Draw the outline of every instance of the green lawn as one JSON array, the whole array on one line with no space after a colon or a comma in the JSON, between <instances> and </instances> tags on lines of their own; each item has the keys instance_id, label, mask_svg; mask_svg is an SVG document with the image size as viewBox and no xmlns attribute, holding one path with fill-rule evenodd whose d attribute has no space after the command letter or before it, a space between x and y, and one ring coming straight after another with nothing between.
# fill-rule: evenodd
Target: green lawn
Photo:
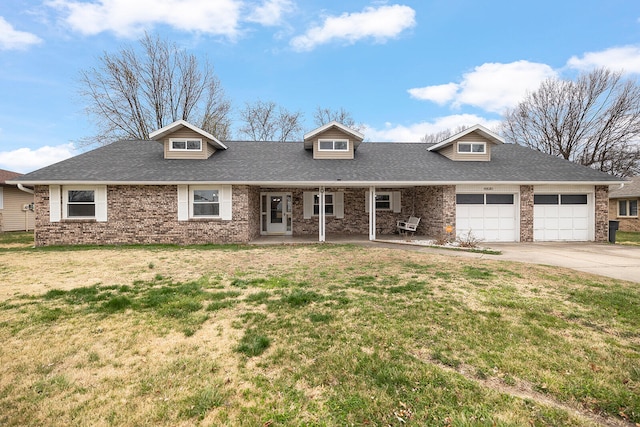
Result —
<instances>
[{"instance_id":1,"label":"green lawn","mask_svg":"<svg viewBox=\"0 0 640 427\"><path fill-rule=\"evenodd\" d=\"M592 426L610 419L640 424L640 291L637 285L557 268L354 246L315 245L302 247L281 247L88 249L69 252L26 250L0 254L0 283L22 280L23 270L11 262L17 256L34 264L33 281L44 281L42 292L13 293L0 301L0 425L109 425L390 426ZM68 280L84 265L93 260L96 277L103 258L120 256L119 266L101 281L68 287ZM81 267L61 266L71 256Z\"/></svg>"},{"instance_id":2,"label":"green lawn","mask_svg":"<svg viewBox=\"0 0 640 427\"><path fill-rule=\"evenodd\" d=\"M640 232L632 232L616 231L616 243L628 245L640 245Z\"/></svg>"}]
</instances>

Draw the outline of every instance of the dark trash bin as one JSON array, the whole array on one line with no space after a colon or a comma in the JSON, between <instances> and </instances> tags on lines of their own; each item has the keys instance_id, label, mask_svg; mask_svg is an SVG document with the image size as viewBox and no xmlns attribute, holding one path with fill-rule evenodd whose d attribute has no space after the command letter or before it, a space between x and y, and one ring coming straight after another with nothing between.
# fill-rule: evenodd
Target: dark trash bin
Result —
<instances>
[{"instance_id":1,"label":"dark trash bin","mask_svg":"<svg viewBox=\"0 0 640 427\"><path fill-rule=\"evenodd\" d=\"M609 223L609 242L611 243L615 243L616 239L616 231L618 230L619 226L619 221L615 220L610 220Z\"/></svg>"}]
</instances>

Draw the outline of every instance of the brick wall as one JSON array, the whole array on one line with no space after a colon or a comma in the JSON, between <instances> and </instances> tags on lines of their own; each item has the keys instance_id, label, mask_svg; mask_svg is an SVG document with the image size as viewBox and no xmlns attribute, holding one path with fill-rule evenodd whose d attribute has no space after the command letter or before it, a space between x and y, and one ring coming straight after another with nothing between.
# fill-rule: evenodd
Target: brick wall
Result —
<instances>
[{"instance_id":1,"label":"brick wall","mask_svg":"<svg viewBox=\"0 0 640 427\"><path fill-rule=\"evenodd\" d=\"M534 187L531 185L520 185L520 242L533 242L534 234Z\"/></svg>"},{"instance_id":2,"label":"brick wall","mask_svg":"<svg viewBox=\"0 0 640 427\"><path fill-rule=\"evenodd\" d=\"M609 190L609 186L595 186L595 242L604 242L608 241L609 215L609 201L608 196Z\"/></svg>"},{"instance_id":3,"label":"brick wall","mask_svg":"<svg viewBox=\"0 0 640 427\"><path fill-rule=\"evenodd\" d=\"M36 206L36 225L35 240L37 246L79 244L112 244L157 243L191 244L210 243L247 242L259 235L259 193L246 186L233 186L233 221L203 219L184 221L177 221L177 189L176 185L156 186L117 186L107 187L107 202L108 222L98 222L91 220L64 220L52 223L49 220L49 193L48 186L36 186L35 191Z\"/></svg>"},{"instance_id":4,"label":"brick wall","mask_svg":"<svg viewBox=\"0 0 640 427\"><path fill-rule=\"evenodd\" d=\"M640 218L637 217L633 218L618 217L618 199L611 199L609 202L609 220L619 220L619 231L636 232L640 232Z\"/></svg>"}]
</instances>

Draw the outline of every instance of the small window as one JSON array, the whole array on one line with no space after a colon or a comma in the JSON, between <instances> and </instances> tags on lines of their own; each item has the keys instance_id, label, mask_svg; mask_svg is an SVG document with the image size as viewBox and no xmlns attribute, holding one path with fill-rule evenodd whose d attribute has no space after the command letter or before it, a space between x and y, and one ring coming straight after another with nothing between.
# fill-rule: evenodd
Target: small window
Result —
<instances>
[{"instance_id":1,"label":"small window","mask_svg":"<svg viewBox=\"0 0 640 427\"><path fill-rule=\"evenodd\" d=\"M583 194L579 195L561 195L561 204L564 205L586 205L587 203L587 196L586 194Z\"/></svg>"},{"instance_id":2,"label":"small window","mask_svg":"<svg viewBox=\"0 0 640 427\"><path fill-rule=\"evenodd\" d=\"M318 149L321 151L349 151L349 144L348 140L318 140Z\"/></svg>"},{"instance_id":3,"label":"small window","mask_svg":"<svg viewBox=\"0 0 640 427\"><path fill-rule=\"evenodd\" d=\"M202 151L202 141L198 139L170 139L170 147L171 151Z\"/></svg>"},{"instance_id":4,"label":"small window","mask_svg":"<svg viewBox=\"0 0 640 427\"><path fill-rule=\"evenodd\" d=\"M218 190L193 190L193 217L216 217L220 215L220 207Z\"/></svg>"},{"instance_id":5,"label":"small window","mask_svg":"<svg viewBox=\"0 0 640 427\"><path fill-rule=\"evenodd\" d=\"M638 217L638 200L618 200L618 217Z\"/></svg>"},{"instance_id":6,"label":"small window","mask_svg":"<svg viewBox=\"0 0 640 427\"><path fill-rule=\"evenodd\" d=\"M456 203L459 204L484 204L484 194L456 194Z\"/></svg>"},{"instance_id":7,"label":"small window","mask_svg":"<svg viewBox=\"0 0 640 427\"><path fill-rule=\"evenodd\" d=\"M535 194L534 197L534 204L537 205L555 205L559 204L559 199L557 194Z\"/></svg>"},{"instance_id":8,"label":"small window","mask_svg":"<svg viewBox=\"0 0 640 427\"><path fill-rule=\"evenodd\" d=\"M334 215L334 195L331 193L325 193L325 215L330 215L330 216ZM319 195L315 194L313 201L313 215L318 216L320 211L319 202Z\"/></svg>"},{"instance_id":9,"label":"small window","mask_svg":"<svg viewBox=\"0 0 640 427\"><path fill-rule=\"evenodd\" d=\"M486 204L499 204L510 205L514 204L514 195L512 194L486 194Z\"/></svg>"},{"instance_id":10,"label":"small window","mask_svg":"<svg viewBox=\"0 0 640 427\"><path fill-rule=\"evenodd\" d=\"M392 208L392 198L391 193L376 193L376 210L391 210Z\"/></svg>"},{"instance_id":11,"label":"small window","mask_svg":"<svg viewBox=\"0 0 640 427\"><path fill-rule=\"evenodd\" d=\"M477 154L481 154L485 153L485 149L486 145L485 143L458 143L458 153Z\"/></svg>"},{"instance_id":12,"label":"small window","mask_svg":"<svg viewBox=\"0 0 640 427\"><path fill-rule=\"evenodd\" d=\"M67 218L95 218L95 194L94 190L67 190Z\"/></svg>"}]
</instances>

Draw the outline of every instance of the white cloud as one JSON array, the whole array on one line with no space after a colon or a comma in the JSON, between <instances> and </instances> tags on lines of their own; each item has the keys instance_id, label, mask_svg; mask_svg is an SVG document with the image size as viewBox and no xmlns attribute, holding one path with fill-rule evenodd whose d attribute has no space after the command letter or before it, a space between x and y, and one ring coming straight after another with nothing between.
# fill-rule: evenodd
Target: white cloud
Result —
<instances>
[{"instance_id":1,"label":"white cloud","mask_svg":"<svg viewBox=\"0 0 640 427\"><path fill-rule=\"evenodd\" d=\"M21 148L11 151L0 151L0 168L22 173L26 173L69 158L77 154L73 144L69 143L56 146L44 146L34 150L29 148Z\"/></svg>"},{"instance_id":2,"label":"white cloud","mask_svg":"<svg viewBox=\"0 0 640 427\"><path fill-rule=\"evenodd\" d=\"M507 64L499 63L486 63L476 67L471 72L464 74L461 83L448 83L448 84L409 89L409 93L416 98L433 101L442 104L448 102L455 108L465 105L475 106L490 112L502 113L506 108L512 107L522 100L527 91L534 91L547 78L556 77L557 73L549 65L521 60Z\"/></svg>"},{"instance_id":3,"label":"white cloud","mask_svg":"<svg viewBox=\"0 0 640 427\"><path fill-rule=\"evenodd\" d=\"M181 31L205 33L226 36L232 38L237 35L241 4L240 0L101 0L89 2L70 0L50 0L46 4L66 13L64 20L72 29L86 35L93 35L110 30L121 37L133 37L138 36L145 30L157 25L167 25Z\"/></svg>"},{"instance_id":4,"label":"white cloud","mask_svg":"<svg viewBox=\"0 0 640 427\"><path fill-rule=\"evenodd\" d=\"M400 5L384 5L377 8L371 7L366 7L362 13L345 13L339 16L332 16L326 17L322 25L310 28L305 34L293 38L290 43L295 50L302 51L309 51L320 45L336 40L341 40L351 44L366 38L371 38L378 42L383 42L388 39L397 37L405 30L416 25L415 12L411 7Z\"/></svg>"},{"instance_id":5,"label":"white cloud","mask_svg":"<svg viewBox=\"0 0 640 427\"><path fill-rule=\"evenodd\" d=\"M580 58L574 55L568 60L567 65L571 68L582 70L588 70L599 67L605 67L615 71L622 70L627 73L640 73L640 46L624 46L620 47L615 47L596 52L587 52Z\"/></svg>"},{"instance_id":6,"label":"white cloud","mask_svg":"<svg viewBox=\"0 0 640 427\"><path fill-rule=\"evenodd\" d=\"M42 39L31 33L17 30L9 23L4 18L0 16L0 50L13 50L24 49L32 45L41 43Z\"/></svg>"},{"instance_id":7,"label":"white cloud","mask_svg":"<svg viewBox=\"0 0 640 427\"><path fill-rule=\"evenodd\" d=\"M387 123L384 129L376 129L367 125L364 131L367 140L378 142L385 142L389 141L396 142L418 142L427 134L431 134L450 129L455 129L461 126L467 127L480 124L490 129L497 128L500 122L499 120L488 120L482 117L472 114L462 114L458 115L453 115L437 118L432 122L423 122L406 125L402 125Z\"/></svg>"},{"instance_id":8,"label":"white cloud","mask_svg":"<svg viewBox=\"0 0 640 427\"><path fill-rule=\"evenodd\" d=\"M409 94L416 99L433 101L438 104L442 105L452 100L455 96L459 89L459 84L453 83L449 83L447 84L430 86L421 88L408 89Z\"/></svg>"},{"instance_id":9,"label":"white cloud","mask_svg":"<svg viewBox=\"0 0 640 427\"><path fill-rule=\"evenodd\" d=\"M261 6L255 6L247 19L250 22L255 22L265 26L273 26L281 24L283 16L294 9L294 3L290 0L265 0Z\"/></svg>"}]
</instances>

